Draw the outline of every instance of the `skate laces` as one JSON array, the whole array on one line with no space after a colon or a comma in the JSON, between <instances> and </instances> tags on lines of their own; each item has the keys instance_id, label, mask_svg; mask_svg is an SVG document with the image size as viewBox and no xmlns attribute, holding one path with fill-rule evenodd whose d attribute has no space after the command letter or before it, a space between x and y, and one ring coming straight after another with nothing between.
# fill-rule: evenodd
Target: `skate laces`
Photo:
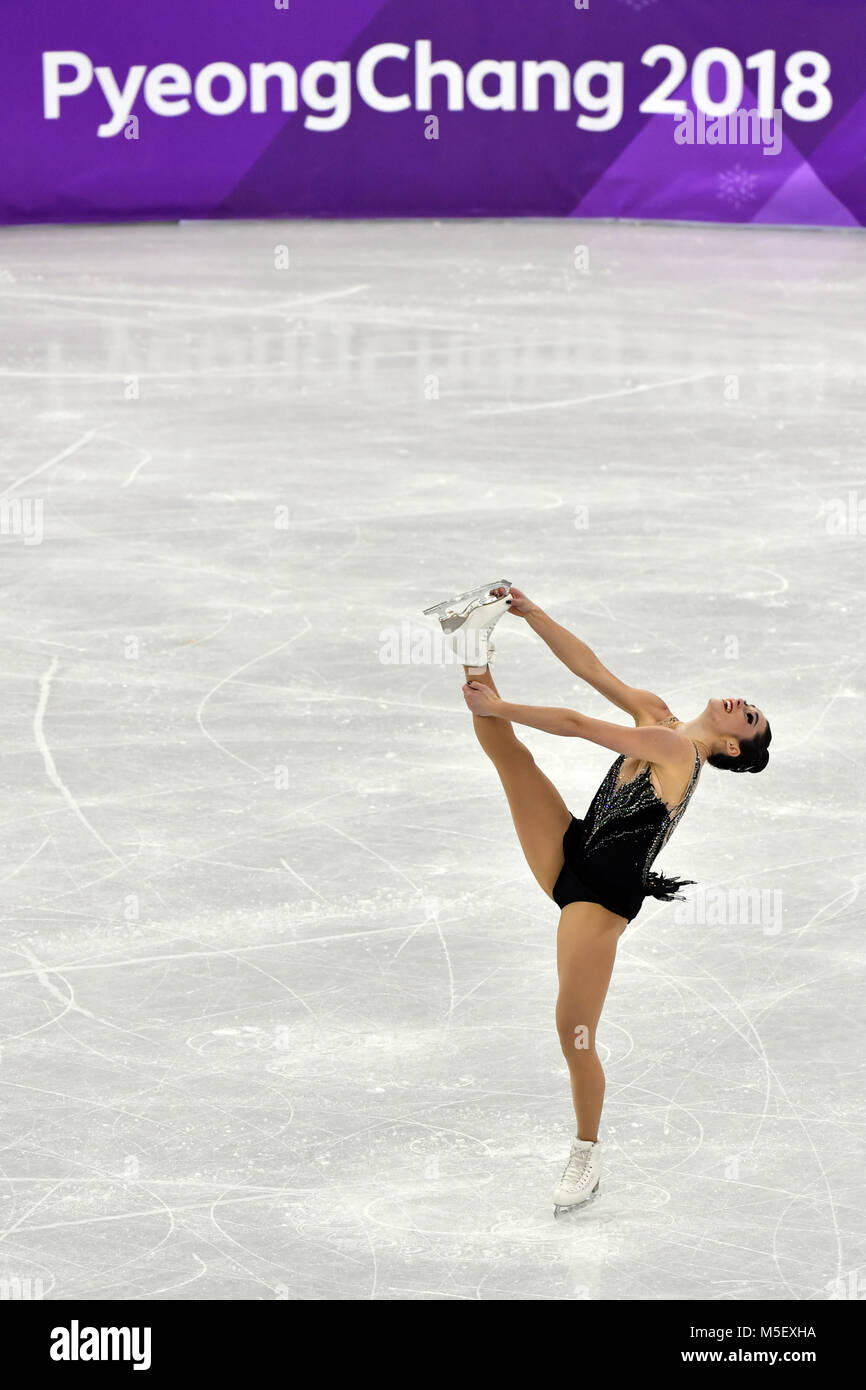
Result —
<instances>
[{"instance_id":1,"label":"skate laces","mask_svg":"<svg viewBox=\"0 0 866 1390\"><path fill-rule=\"evenodd\" d=\"M573 1148L570 1158L562 1177L561 1187L571 1191L576 1192L589 1185L590 1179L592 1175L590 1161L592 1150L581 1150Z\"/></svg>"}]
</instances>

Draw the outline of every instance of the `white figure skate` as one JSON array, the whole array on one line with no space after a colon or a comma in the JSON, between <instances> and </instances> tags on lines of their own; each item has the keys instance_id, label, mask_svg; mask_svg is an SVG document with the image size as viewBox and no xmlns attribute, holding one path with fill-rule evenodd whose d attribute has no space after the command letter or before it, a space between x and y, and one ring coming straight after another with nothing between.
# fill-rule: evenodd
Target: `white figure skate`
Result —
<instances>
[{"instance_id":1,"label":"white figure skate","mask_svg":"<svg viewBox=\"0 0 866 1390\"><path fill-rule=\"evenodd\" d=\"M570 1157L559 1184L553 1195L555 1204L554 1217L577 1207L586 1205L598 1196L601 1172L601 1147L599 1142L583 1141L576 1138L572 1142Z\"/></svg>"},{"instance_id":2,"label":"white figure skate","mask_svg":"<svg viewBox=\"0 0 866 1390\"><path fill-rule=\"evenodd\" d=\"M482 674L495 654L491 634L497 622L510 606L511 581L503 579L459 595L423 610L425 615L436 614L442 630L449 639L456 658L468 668L470 675ZM496 589L505 589L505 595L497 597L491 592Z\"/></svg>"}]
</instances>

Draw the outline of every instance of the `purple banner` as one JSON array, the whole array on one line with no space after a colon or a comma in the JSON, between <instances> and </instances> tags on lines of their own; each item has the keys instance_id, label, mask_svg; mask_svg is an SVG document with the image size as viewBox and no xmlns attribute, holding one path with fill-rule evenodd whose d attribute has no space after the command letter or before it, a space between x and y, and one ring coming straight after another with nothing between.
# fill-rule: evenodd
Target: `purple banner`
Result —
<instances>
[{"instance_id":1,"label":"purple banner","mask_svg":"<svg viewBox=\"0 0 866 1390\"><path fill-rule=\"evenodd\" d=\"M862 0L664 0L481 0L433 5L412 0L153 0L140 6L98 4L91 0L42 0L35 6L3 3L1 220L7 223L277 216L559 216L652 218L841 226L866 224L866 60Z\"/></svg>"}]
</instances>

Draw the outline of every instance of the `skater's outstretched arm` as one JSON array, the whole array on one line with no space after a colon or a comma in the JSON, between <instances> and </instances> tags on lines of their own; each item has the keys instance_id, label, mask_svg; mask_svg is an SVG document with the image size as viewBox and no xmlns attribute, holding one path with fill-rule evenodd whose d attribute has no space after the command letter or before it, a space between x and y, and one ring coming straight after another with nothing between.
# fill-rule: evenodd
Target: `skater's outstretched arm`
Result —
<instances>
[{"instance_id":1,"label":"skater's outstretched arm","mask_svg":"<svg viewBox=\"0 0 866 1390\"><path fill-rule=\"evenodd\" d=\"M529 625L545 642L557 658L576 675L594 688L612 703L629 714L638 726L660 722L672 716L670 709L661 697L649 691L628 686L605 667L589 646L558 623L520 591L512 587L510 613L525 619Z\"/></svg>"},{"instance_id":2,"label":"skater's outstretched arm","mask_svg":"<svg viewBox=\"0 0 866 1390\"><path fill-rule=\"evenodd\" d=\"M582 738L621 754L656 764L677 765L694 758L694 749L690 739L673 729L651 724L642 727L632 728L596 719L571 709L559 707L540 707L503 701L489 686L476 682L469 682L462 687L466 703L475 715L495 717L560 736Z\"/></svg>"}]
</instances>

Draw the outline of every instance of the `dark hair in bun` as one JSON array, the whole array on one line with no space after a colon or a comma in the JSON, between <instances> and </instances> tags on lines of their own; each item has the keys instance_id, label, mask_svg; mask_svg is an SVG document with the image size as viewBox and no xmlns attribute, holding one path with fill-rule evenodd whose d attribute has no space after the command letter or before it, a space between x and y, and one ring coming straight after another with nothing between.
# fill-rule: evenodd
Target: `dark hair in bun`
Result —
<instances>
[{"instance_id":1,"label":"dark hair in bun","mask_svg":"<svg viewBox=\"0 0 866 1390\"><path fill-rule=\"evenodd\" d=\"M772 736L768 723L766 730L749 740L740 740L740 753L736 758L721 754L713 754L706 759L712 766L724 770L757 773L765 769L769 761L768 749Z\"/></svg>"}]
</instances>

